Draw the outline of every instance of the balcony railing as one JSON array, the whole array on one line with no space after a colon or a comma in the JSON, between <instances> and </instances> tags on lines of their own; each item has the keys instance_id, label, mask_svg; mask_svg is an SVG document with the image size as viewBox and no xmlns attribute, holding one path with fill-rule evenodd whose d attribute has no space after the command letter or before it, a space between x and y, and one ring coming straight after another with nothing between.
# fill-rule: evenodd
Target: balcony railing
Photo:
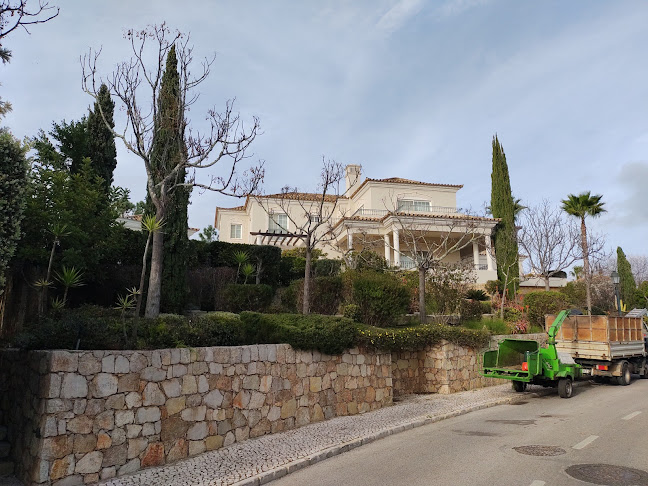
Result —
<instances>
[{"instance_id":1,"label":"balcony railing","mask_svg":"<svg viewBox=\"0 0 648 486\"><path fill-rule=\"evenodd\" d=\"M430 214L458 214L457 209L453 207L437 206L430 206L424 210L407 208L399 209L400 212ZM391 211L380 209L368 209L361 207L353 213L353 217L376 217L381 218L389 214Z\"/></svg>"}]
</instances>

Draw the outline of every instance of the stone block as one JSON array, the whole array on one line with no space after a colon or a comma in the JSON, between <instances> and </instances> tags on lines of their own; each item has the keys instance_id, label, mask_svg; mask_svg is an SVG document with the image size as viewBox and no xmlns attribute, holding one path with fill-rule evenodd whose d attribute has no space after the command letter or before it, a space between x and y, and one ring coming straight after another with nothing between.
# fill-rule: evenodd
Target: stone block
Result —
<instances>
[{"instance_id":1,"label":"stone block","mask_svg":"<svg viewBox=\"0 0 648 486\"><path fill-rule=\"evenodd\" d=\"M164 395L160 389L157 383L148 383L144 389L142 396L142 402L143 406L164 405L166 400Z\"/></svg>"},{"instance_id":2,"label":"stone block","mask_svg":"<svg viewBox=\"0 0 648 486\"><path fill-rule=\"evenodd\" d=\"M126 425L126 434L127 438L134 438L138 437L142 430L142 425L136 424L128 424L130 425Z\"/></svg>"},{"instance_id":3,"label":"stone block","mask_svg":"<svg viewBox=\"0 0 648 486\"><path fill-rule=\"evenodd\" d=\"M52 486L79 486L84 484L84 476L79 474L74 474L76 475L69 476L62 479L53 483L52 482Z\"/></svg>"},{"instance_id":4,"label":"stone block","mask_svg":"<svg viewBox=\"0 0 648 486\"><path fill-rule=\"evenodd\" d=\"M122 410L126 408L125 403L125 394L119 394L113 395L107 398L105 404L105 408L107 409Z\"/></svg>"},{"instance_id":5,"label":"stone block","mask_svg":"<svg viewBox=\"0 0 648 486\"><path fill-rule=\"evenodd\" d=\"M52 460L62 458L72 453L73 449L73 436L61 435L55 437L45 438L42 441L42 447L40 455L41 459L49 461Z\"/></svg>"},{"instance_id":6,"label":"stone block","mask_svg":"<svg viewBox=\"0 0 648 486\"><path fill-rule=\"evenodd\" d=\"M125 425L134 423L134 410L120 410L115 412L115 424L117 427L121 427Z\"/></svg>"},{"instance_id":7,"label":"stone block","mask_svg":"<svg viewBox=\"0 0 648 486\"><path fill-rule=\"evenodd\" d=\"M45 413L50 414L72 410L73 406L73 401L69 399L50 399L45 401Z\"/></svg>"},{"instance_id":8,"label":"stone block","mask_svg":"<svg viewBox=\"0 0 648 486\"><path fill-rule=\"evenodd\" d=\"M78 372L83 376L98 374L102 369L101 362L96 357L89 353L85 353L84 355L79 358L78 365Z\"/></svg>"},{"instance_id":9,"label":"stone block","mask_svg":"<svg viewBox=\"0 0 648 486\"><path fill-rule=\"evenodd\" d=\"M160 382L166 379L167 375L166 371L158 368L148 367L141 370L140 378L145 381L156 382Z\"/></svg>"},{"instance_id":10,"label":"stone block","mask_svg":"<svg viewBox=\"0 0 648 486\"><path fill-rule=\"evenodd\" d=\"M114 430L110 432L110 434L112 441L112 446L124 444L126 441L126 433L124 428L115 428Z\"/></svg>"},{"instance_id":11,"label":"stone block","mask_svg":"<svg viewBox=\"0 0 648 486\"><path fill-rule=\"evenodd\" d=\"M50 372L76 372L78 369L78 353L74 353L58 350L50 352Z\"/></svg>"},{"instance_id":12,"label":"stone block","mask_svg":"<svg viewBox=\"0 0 648 486\"><path fill-rule=\"evenodd\" d=\"M96 448L100 450L110 448L112 445L112 440L111 436L104 432L101 432L97 435Z\"/></svg>"},{"instance_id":13,"label":"stone block","mask_svg":"<svg viewBox=\"0 0 648 486\"><path fill-rule=\"evenodd\" d=\"M114 411L108 410L97 415L94 420L95 424L95 430L112 430L114 427Z\"/></svg>"},{"instance_id":14,"label":"stone block","mask_svg":"<svg viewBox=\"0 0 648 486\"><path fill-rule=\"evenodd\" d=\"M175 378L161 382L162 388L166 396L169 398L179 397L181 394L181 386L180 381L176 378Z\"/></svg>"},{"instance_id":15,"label":"stone block","mask_svg":"<svg viewBox=\"0 0 648 486\"><path fill-rule=\"evenodd\" d=\"M171 372L170 376L175 378L182 377L186 375L187 375L188 370L186 365L181 364L176 364L171 367Z\"/></svg>"},{"instance_id":16,"label":"stone block","mask_svg":"<svg viewBox=\"0 0 648 486\"><path fill-rule=\"evenodd\" d=\"M118 377L118 392L121 393L130 392L134 392L139 391L139 385L140 377L139 373L130 373Z\"/></svg>"},{"instance_id":17,"label":"stone block","mask_svg":"<svg viewBox=\"0 0 648 486\"><path fill-rule=\"evenodd\" d=\"M115 356L114 372L118 374L125 374L130 372L130 363L127 357L120 355Z\"/></svg>"},{"instance_id":18,"label":"stone block","mask_svg":"<svg viewBox=\"0 0 648 486\"><path fill-rule=\"evenodd\" d=\"M244 377L242 386L244 389L251 390L257 390L259 389L260 381L260 377L257 375L250 375Z\"/></svg>"},{"instance_id":19,"label":"stone block","mask_svg":"<svg viewBox=\"0 0 648 486\"><path fill-rule=\"evenodd\" d=\"M137 471L141 468L140 463L140 458L134 458L122 466L118 470L118 475L122 475L129 474L133 473Z\"/></svg>"},{"instance_id":20,"label":"stone block","mask_svg":"<svg viewBox=\"0 0 648 486\"><path fill-rule=\"evenodd\" d=\"M93 424L93 419L87 416L81 415L67 422L67 431L77 434L88 434L92 432Z\"/></svg>"},{"instance_id":21,"label":"stone block","mask_svg":"<svg viewBox=\"0 0 648 486\"><path fill-rule=\"evenodd\" d=\"M87 453L93 451L96 447L97 442L97 438L95 434L88 434L86 435L78 435L74 436L74 440L73 451L76 454L82 454Z\"/></svg>"},{"instance_id":22,"label":"stone block","mask_svg":"<svg viewBox=\"0 0 648 486\"><path fill-rule=\"evenodd\" d=\"M85 455L76 463L75 472L82 474L87 474L96 473L101 470L102 464L104 457L103 453L99 451L94 451Z\"/></svg>"},{"instance_id":23,"label":"stone block","mask_svg":"<svg viewBox=\"0 0 648 486\"><path fill-rule=\"evenodd\" d=\"M141 459L141 467L159 466L163 465L165 461L164 450L164 446L162 442L158 442L149 444Z\"/></svg>"},{"instance_id":24,"label":"stone block","mask_svg":"<svg viewBox=\"0 0 648 486\"><path fill-rule=\"evenodd\" d=\"M205 393L209 391L209 384L206 376L202 375L199 375L197 381L198 379L198 393L202 393L201 394Z\"/></svg>"},{"instance_id":25,"label":"stone block","mask_svg":"<svg viewBox=\"0 0 648 486\"><path fill-rule=\"evenodd\" d=\"M182 459L186 458L188 454L188 441L184 439L177 439L173 444L167 454L167 462L173 462Z\"/></svg>"},{"instance_id":26,"label":"stone block","mask_svg":"<svg viewBox=\"0 0 648 486\"><path fill-rule=\"evenodd\" d=\"M202 453L205 452L206 448L205 441L203 440L196 441L191 440L189 443L188 452L189 456L194 456Z\"/></svg>"},{"instance_id":27,"label":"stone block","mask_svg":"<svg viewBox=\"0 0 648 486\"><path fill-rule=\"evenodd\" d=\"M297 409L297 401L294 399L290 399L283 404L281 408L281 419L286 419L290 417L294 417Z\"/></svg>"},{"instance_id":28,"label":"stone block","mask_svg":"<svg viewBox=\"0 0 648 486\"><path fill-rule=\"evenodd\" d=\"M159 408L155 407L149 407L147 408L139 408L136 413L136 420L135 418L136 423L141 424L149 422L155 422L161 419L161 414Z\"/></svg>"},{"instance_id":29,"label":"stone block","mask_svg":"<svg viewBox=\"0 0 648 486\"><path fill-rule=\"evenodd\" d=\"M181 411L181 415L182 419L188 422L199 422L205 420L206 410L206 406L198 406L200 407L187 408Z\"/></svg>"},{"instance_id":30,"label":"stone block","mask_svg":"<svg viewBox=\"0 0 648 486\"><path fill-rule=\"evenodd\" d=\"M115 371L115 356L113 355L107 355L109 356L105 356L102 360L102 372L105 373L114 373Z\"/></svg>"},{"instance_id":31,"label":"stone block","mask_svg":"<svg viewBox=\"0 0 648 486\"><path fill-rule=\"evenodd\" d=\"M167 415L170 416L174 415L185 409L186 405L186 397L182 396L182 397L171 398L167 400L165 405L166 407Z\"/></svg>"},{"instance_id":32,"label":"stone block","mask_svg":"<svg viewBox=\"0 0 648 486\"><path fill-rule=\"evenodd\" d=\"M127 445L123 444L118 446L114 446L104 451L103 456L102 467L119 466L125 464L127 461Z\"/></svg>"},{"instance_id":33,"label":"stone block","mask_svg":"<svg viewBox=\"0 0 648 486\"><path fill-rule=\"evenodd\" d=\"M251 395L250 401L248 405L249 410L250 409L259 409L264 405L266 398L266 394L255 391L253 391Z\"/></svg>"},{"instance_id":34,"label":"stone block","mask_svg":"<svg viewBox=\"0 0 648 486\"><path fill-rule=\"evenodd\" d=\"M105 410L104 405L105 407L105 401L100 399L91 399L87 401L86 408L84 414L90 416L95 416Z\"/></svg>"},{"instance_id":35,"label":"stone block","mask_svg":"<svg viewBox=\"0 0 648 486\"><path fill-rule=\"evenodd\" d=\"M144 438L137 438L128 440L128 456L127 454L128 459L133 459L131 458L138 457L148 446L148 439Z\"/></svg>"},{"instance_id":36,"label":"stone block","mask_svg":"<svg viewBox=\"0 0 648 486\"><path fill-rule=\"evenodd\" d=\"M104 373L100 373L93 379L91 383L92 393L94 397L99 398L107 397L113 395L117 393L117 389L118 381L117 377L111 374Z\"/></svg>"},{"instance_id":37,"label":"stone block","mask_svg":"<svg viewBox=\"0 0 648 486\"><path fill-rule=\"evenodd\" d=\"M113 478L116 476L116 467L112 466L107 468L103 468L100 473L100 478L101 480L105 480Z\"/></svg>"},{"instance_id":38,"label":"stone block","mask_svg":"<svg viewBox=\"0 0 648 486\"><path fill-rule=\"evenodd\" d=\"M205 438L208 434L208 427L206 422L198 422L191 426L187 431L187 438L190 440L201 440Z\"/></svg>"},{"instance_id":39,"label":"stone block","mask_svg":"<svg viewBox=\"0 0 648 486\"><path fill-rule=\"evenodd\" d=\"M223 393L220 390L216 389L207 394L204 398L204 402L206 406L213 409L217 409L222 405L224 397Z\"/></svg>"},{"instance_id":40,"label":"stone block","mask_svg":"<svg viewBox=\"0 0 648 486\"><path fill-rule=\"evenodd\" d=\"M130 373L137 373L141 371L148 366L148 359L143 354L139 353L134 353L130 358Z\"/></svg>"},{"instance_id":41,"label":"stone block","mask_svg":"<svg viewBox=\"0 0 648 486\"><path fill-rule=\"evenodd\" d=\"M129 392L125 397L125 401L127 408L138 408L142 406L142 399L140 394L136 392Z\"/></svg>"},{"instance_id":42,"label":"stone block","mask_svg":"<svg viewBox=\"0 0 648 486\"><path fill-rule=\"evenodd\" d=\"M271 388L273 379L271 375L266 375L261 377L260 381L259 388L258 388L260 392L265 393L269 392Z\"/></svg>"},{"instance_id":43,"label":"stone block","mask_svg":"<svg viewBox=\"0 0 648 486\"><path fill-rule=\"evenodd\" d=\"M99 473L95 473L91 474L87 474L83 476L84 484L94 484L98 482L99 480Z\"/></svg>"},{"instance_id":44,"label":"stone block","mask_svg":"<svg viewBox=\"0 0 648 486\"><path fill-rule=\"evenodd\" d=\"M182 377L182 384L181 391L183 395L189 395L197 393L197 385L195 376L190 375L186 375Z\"/></svg>"},{"instance_id":45,"label":"stone block","mask_svg":"<svg viewBox=\"0 0 648 486\"><path fill-rule=\"evenodd\" d=\"M222 447L224 441L224 437L217 435L213 436L210 436L205 439L205 448L209 451L218 449Z\"/></svg>"},{"instance_id":46,"label":"stone block","mask_svg":"<svg viewBox=\"0 0 648 486\"><path fill-rule=\"evenodd\" d=\"M164 442L169 442L184 438L188 429L191 424L182 420L180 416L175 416L162 420L161 425L161 440Z\"/></svg>"},{"instance_id":47,"label":"stone block","mask_svg":"<svg viewBox=\"0 0 648 486\"><path fill-rule=\"evenodd\" d=\"M51 467L49 476L50 480L54 481L70 475L74 474L75 462L74 455L69 455L61 459L54 460Z\"/></svg>"}]
</instances>

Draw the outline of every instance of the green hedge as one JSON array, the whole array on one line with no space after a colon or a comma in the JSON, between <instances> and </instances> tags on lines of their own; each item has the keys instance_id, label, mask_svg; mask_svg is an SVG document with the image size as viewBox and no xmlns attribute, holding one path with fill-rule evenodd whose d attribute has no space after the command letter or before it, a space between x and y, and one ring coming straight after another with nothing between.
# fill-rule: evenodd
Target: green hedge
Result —
<instances>
[{"instance_id":1,"label":"green hedge","mask_svg":"<svg viewBox=\"0 0 648 486\"><path fill-rule=\"evenodd\" d=\"M225 310L237 313L243 311L250 311L263 312L269 308L274 295L274 290L271 286L261 284L257 285L237 284L230 284L225 286L223 293L223 303Z\"/></svg>"},{"instance_id":2,"label":"green hedge","mask_svg":"<svg viewBox=\"0 0 648 486\"><path fill-rule=\"evenodd\" d=\"M438 344L443 339L459 345L475 348L483 348L488 342L490 334L485 330L481 329L475 330L461 327L438 324L429 324L419 326L395 329L384 329L371 326L360 326L357 343L361 345L387 351L414 350L422 349L427 346Z\"/></svg>"},{"instance_id":3,"label":"green hedge","mask_svg":"<svg viewBox=\"0 0 648 486\"><path fill-rule=\"evenodd\" d=\"M568 296L560 292L550 291L535 291L524 295L524 305L527 306L527 314L530 324L544 328L545 324L545 314L556 314L562 310L569 308L570 305Z\"/></svg>"},{"instance_id":4,"label":"green hedge","mask_svg":"<svg viewBox=\"0 0 648 486\"><path fill-rule=\"evenodd\" d=\"M359 273L351 272L346 272L345 276L349 274L348 278L351 283L351 303L356 304L359 308L362 322L369 325L375 325L383 327L388 327L396 323L398 317L406 314L409 307L410 295L406 287L392 274L372 272L367 271Z\"/></svg>"}]
</instances>

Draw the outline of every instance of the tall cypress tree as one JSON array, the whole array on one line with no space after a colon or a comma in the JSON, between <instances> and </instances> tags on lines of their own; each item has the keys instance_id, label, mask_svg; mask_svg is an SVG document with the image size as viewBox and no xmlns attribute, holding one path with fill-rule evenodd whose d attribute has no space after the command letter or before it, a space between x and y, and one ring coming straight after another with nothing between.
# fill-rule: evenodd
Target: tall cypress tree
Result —
<instances>
[{"instance_id":1,"label":"tall cypress tree","mask_svg":"<svg viewBox=\"0 0 648 486\"><path fill-rule=\"evenodd\" d=\"M88 155L91 160L91 166L95 174L103 179L107 193L113 183L113 173L117 164L115 140L112 132L106 125L107 122L111 128L114 128L114 103L111 98L108 87L104 84L102 84L98 93L98 98L95 103L94 108L89 114L87 119L88 141L87 145Z\"/></svg>"},{"instance_id":2,"label":"tall cypress tree","mask_svg":"<svg viewBox=\"0 0 648 486\"><path fill-rule=\"evenodd\" d=\"M637 288L632 271L631 265L627 259L621 247L617 247L617 269L620 279L619 287L620 297L624 304L626 304L628 309L631 309L634 305L636 290Z\"/></svg>"},{"instance_id":3,"label":"tall cypress tree","mask_svg":"<svg viewBox=\"0 0 648 486\"><path fill-rule=\"evenodd\" d=\"M492 169L491 210L493 217L502 219L495 231L495 247L498 277L502 282L507 281L507 289L509 293L513 293L519 284L519 262L517 236L515 221L516 202L512 194L506 157L503 149L496 135L492 141Z\"/></svg>"},{"instance_id":4,"label":"tall cypress tree","mask_svg":"<svg viewBox=\"0 0 648 486\"><path fill-rule=\"evenodd\" d=\"M165 71L162 77L151 159L151 165L154 171L153 180L158 183L171 172L181 158L186 158L187 150L184 139L185 122L182 102L180 98L180 84L175 45L168 52ZM170 195L165 211L164 230L164 252L162 276L161 307L164 312L181 312L185 306L187 294L186 274L187 270L188 230L187 208L189 203L190 189L183 187L176 187ZM181 183L185 181L187 171L183 170L176 172L174 183ZM147 203L151 213L156 213L148 196Z\"/></svg>"}]
</instances>

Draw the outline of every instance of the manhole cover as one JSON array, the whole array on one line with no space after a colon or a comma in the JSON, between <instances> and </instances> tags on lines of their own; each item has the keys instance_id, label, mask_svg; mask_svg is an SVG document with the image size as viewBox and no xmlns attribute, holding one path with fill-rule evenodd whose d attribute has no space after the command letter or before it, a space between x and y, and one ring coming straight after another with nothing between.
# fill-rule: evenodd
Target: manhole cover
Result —
<instances>
[{"instance_id":1,"label":"manhole cover","mask_svg":"<svg viewBox=\"0 0 648 486\"><path fill-rule=\"evenodd\" d=\"M522 446L513 448L516 452L527 455L536 456L554 456L561 455L566 453L566 451L560 447L552 446L531 445L529 446Z\"/></svg>"},{"instance_id":2,"label":"manhole cover","mask_svg":"<svg viewBox=\"0 0 648 486\"><path fill-rule=\"evenodd\" d=\"M584 464L571 466L566 469L567 474L576 479L594 484L610 486L648 486L648 473L644 471L636 469L618 466L602 464Z\"/></svg>"}]
</instances>

